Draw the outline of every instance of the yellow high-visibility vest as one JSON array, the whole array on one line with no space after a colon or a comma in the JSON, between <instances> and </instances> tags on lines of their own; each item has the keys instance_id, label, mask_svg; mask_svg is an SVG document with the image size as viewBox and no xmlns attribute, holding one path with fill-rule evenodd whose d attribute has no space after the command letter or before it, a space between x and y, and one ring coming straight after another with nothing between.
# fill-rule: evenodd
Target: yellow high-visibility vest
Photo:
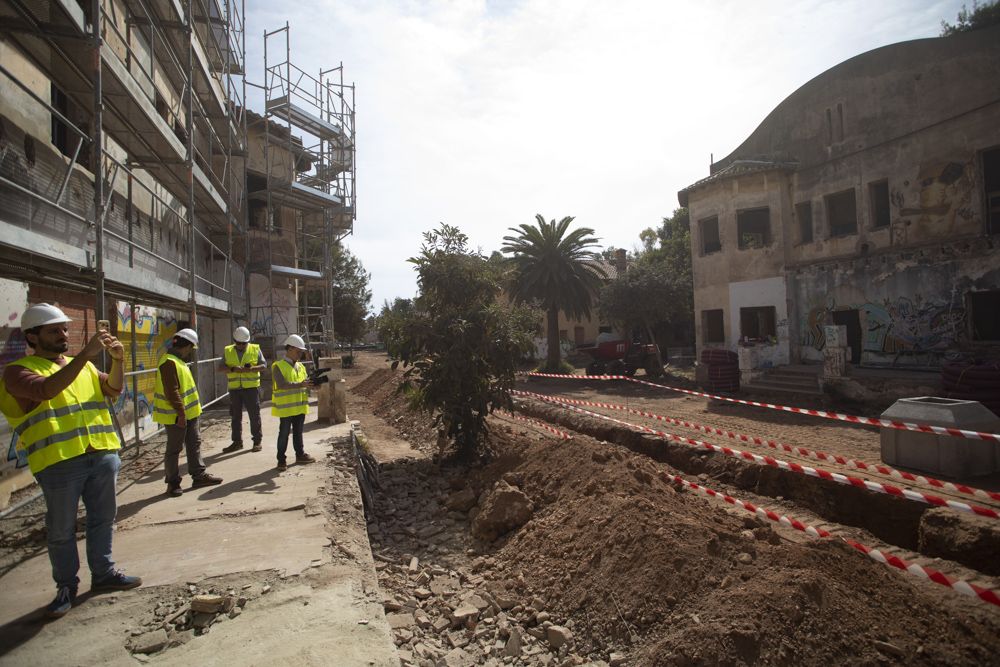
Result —
<instances>
[{"instance_id":1,"label":"yellow high-visibility vest","mask_svg":"<svg viewBox=\"0 0 1000 667\"><path fill-rule=\"evenodd\" d=\"M8 420L18 449L26 452L30 471L36 473L56 463L82 455L90 448L100 450L118 450L121 446L100 383L100 377L95 366L88 361L73 382L56 397L43 401L29 413L23 413L17 401L7 390L4 382L0 378L0 409ZM31 355L9 363L25 367L42 376L51 376L61 369L57 363L36 355Z\"/></svg>"},{"instance_id":2,"label":"yellow high-visibility vest","mask_svg":"<svg viewBox=\"0 0 1000 667\"><path fill-rule=\"evenodd\" d=\"M184 361L172 354L165 354L158 360L154 397L153 422L169 425L177 423L177 415L175 409L165 396L160 368L165 363L169 362L174 364L178 379L181 398L184 405L185 417L188 420L198 417L202 411L198 391L192 373Z\"/></svg>"},{"instance_id":3,"label":"yellow high-visibility vest","mask_svg":"<svg viewBox=\"0 0 1000 667\"><path fill-rule=\"evenodd\" d=\"M224 347L224 364L229 367L243 367L247 362L256 365L260 354L260 347L256 344L248 344L242 356L238 356L235 344ZM227 372L228 390L260 387L260 371L243 370L238 372Z\"/></svg>"},{"instance_id":4,"label":"yellow high-visibility vest","mask_svg":"<svg viewBox=\"0 0 1000 667\"><path fill-rule=\"evenodd\" d=\"M293 368L284 358L272 364L272 405L271 412L272 416L285 417L308 413L308 387L280 389L275 380L279 372L287 384L303 383L307 377L307 371L303 364L296 362Z\"/></svg>"}]
</instances>

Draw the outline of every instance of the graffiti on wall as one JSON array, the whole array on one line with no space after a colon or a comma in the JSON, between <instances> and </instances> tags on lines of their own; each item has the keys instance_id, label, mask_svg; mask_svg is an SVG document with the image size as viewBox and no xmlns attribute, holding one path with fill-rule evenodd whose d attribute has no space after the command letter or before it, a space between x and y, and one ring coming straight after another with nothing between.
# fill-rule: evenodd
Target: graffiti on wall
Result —
<instances>
[{"instance_id":1,"label":"graffiti on wall","mask_svg":"<svg viewBox=\"0 0 1000 667\"><path fill-rule=\"evenodd\" d=\"M135 312L135 359L131 355L133 332L132 312L127 302L116 302L116 333L126 350L126 372L154 369L158 360L167 351L168 343L179 328L175 312L147 306L137 306ZM126 378L125 388L114 404L125 438L134 436L136 416L138 416L140 432L151 425L152 401L155 385L155 374L150 372L137 375L134 388L132 378Z\"/></svg>"},{"instance_id":2,"label":"graffiti on wall","mask_svg":"<svg viewBox=\"0 0 1000 667\"><path fill-rule=\"evenodd\" d=\"M922 298L919 294L912 297L899 297L878 302L868 301L856 304L837 305L831 296L825 304L810 309L806 317L805 328L801 341L803 346L808 346L820 351L824 349L826 342L823 330L824 325L832 322L832 313L836 311L858 310L862 329L862 351L890 355L908 352L921 352L943 350L955 344L964 330L966 312L964 308L947 302Z\"/></svg>"}]
</instances>

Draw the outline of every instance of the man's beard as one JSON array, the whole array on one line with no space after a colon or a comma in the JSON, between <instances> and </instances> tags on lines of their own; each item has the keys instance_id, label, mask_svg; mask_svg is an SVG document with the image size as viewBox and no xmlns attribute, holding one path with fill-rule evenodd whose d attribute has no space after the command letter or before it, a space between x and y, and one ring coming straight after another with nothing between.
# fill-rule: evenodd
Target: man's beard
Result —
<instances>
[{"instance_id":1,"label":"man's beard","mask_svg":"<svg viewBox=\"0 0 1000 667\"><path fill-rule=\"evenodd\" d=\"M39 349L44 352L62 354L68 351L69 347L68 342L63 342L52 345L45 344L44 342L39 341Z\"/></svg>"}]
</instances>

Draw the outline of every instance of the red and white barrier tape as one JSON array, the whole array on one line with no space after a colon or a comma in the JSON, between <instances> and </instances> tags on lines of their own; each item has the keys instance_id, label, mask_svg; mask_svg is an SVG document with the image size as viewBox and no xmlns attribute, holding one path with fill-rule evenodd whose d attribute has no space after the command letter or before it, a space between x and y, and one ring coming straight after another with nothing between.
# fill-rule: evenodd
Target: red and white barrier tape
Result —
<instances>
[{"instance_id":1,"label":"red and white barrier tape","mask_svg":"<svg viewBox=\"0 0 1000 667\"><path fill-rule=\"evenodd\" d=\"M594 380L622 380L692 395L735 403L849 422L863 425L867 425L966 438L1000 442L1000 434L905 422L901 422L870 417L864 417L839 413L744 400L701 392L649 382L622 375L596 376L558 374L528 373L528 376L567 379Z\"/></svg>"},{"instance_id":2,"label":"red and white barrier tape","mask_svg":"<svg viewBox=\"0 0 1000 667\"><path fill-rule=\"evenodd\" d=\"M503 410L495 410L494 413L517 420L526 422L539 427L556 435L563 440L569 440L573 438L567 433L551 426L539 420L518 415L514 413Z\"/></svg>"},{"instance_id":3,"label":"red and white barrier tape","mask_svg":"<svg viewBox=\"0 0 1000 667\"><path fill-rule=\"evenodd\" d=\"M617 424L693 446L722 453L730 456L781 469L893 496L967 512L1000 520L1000 513L993 509L942 498L938 496L829 471L739 450L660 431L644 426L634 424L560 402L548 396L545 401L562 407Z\"/></svg>"},{"instance_id":4,"label":"red and white barrier tape","mask_svg":"<svg viewBox=\"0 0 1000 667\"><path fill-rule=\"evenodd\" d=\"M966 581L953 579L935 569L921 566L894 555L885 553L844 537L838 537L850 546L878 562L901 570L918 577L929 580L963 594L1000 607L1000 597L994 590L981 587ZM678 476L660 472L662 478L690 488L709 497L722 500L727 503L737 506L762 518L782 524L818 538L832 538L832 534L825 530L814 527L783 515L686 480Z\"/></svg>"},{"instance_id":5,"label":"red and white barrier tape","mask_svg":"<svg viewBox=\"0 0 1000 667\"><path fill-rule=\"evenodd\" d=\"M911 482L922 483L949 491L1000 501L1000 493L985 490L898 470L887 466L869 463L819 451L815 451L774 441L720 429L656 414L616 404L578 400L565 397L515 391L514 393L536 397L544 400L551 397L566 403L617 410L709 433L726 436L731 439L777 449L823 461L830 461L864 471L873 471Z\"/></svg>"}]
</instances>

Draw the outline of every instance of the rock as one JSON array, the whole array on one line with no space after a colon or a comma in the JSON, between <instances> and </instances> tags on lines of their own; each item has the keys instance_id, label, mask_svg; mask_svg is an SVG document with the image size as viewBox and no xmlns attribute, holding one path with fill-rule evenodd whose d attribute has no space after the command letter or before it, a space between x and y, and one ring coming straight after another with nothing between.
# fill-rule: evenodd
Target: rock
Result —
<instances>
[{"instance_id":1,"label":"rock","mask_svg":"<svg viewBox=\"0 0 1000 667\"><path fill-rule=\"evenodd\" d=\"M419 563L419 559L416 557L412 557L409 562L408 569L409 572L414 573L418 571Z\"/></svg>"},{"instance_id":2,"label":"rock","mask_svg":"<svg viewBox=\"0 0 1000 667\"><path fill-rule=\"evenodd\" d=\"M450 510L460 512L467 512L476 505L477 498L475 493L471 487L466 486L465 488L450 495L445 502L445 506Z\"/></svg>"},{"instance_id":3,"label":"rock","mask_svg":"<svg viewBox=\"0 0 1000 667\"><path fill-rule=\"evenodd\" d=\"M557 650L562 646L572 640L573 634L569 629L562 626L551 625L546 630L546 637L551 647Z\"/></svg>"},{"instance_id":4,"label":"rock","mask_svg":"<svg viewBox=\"0 0 1000 667\"><path fill-rule=\"evenodd\" d=\"M391 629L393 630L411 627L416 623L413 613L394 613L392 614L387 614L386 619Z\"/></svg>"},{"instance_id":5,"label":"rock","mask_svg":"<svg viewBox=\"0 0 1000 667\"><path fill-rule=\"evenodd\" d=\"M749 564L753 562L754 558L750 553L742 552L737 555L736 559L739 563L744 564Z\"/></svg>"},{"instance_id":6,"label":"rock","mask_svg":"<svg viewBox=\"0 0 1000 667\"><path fill-rule=\"evenodd\" d=\"M492 541L505 534L525 524L532 517L534 506L530 499L519 489L501 480L481 504L481 509L472 522L472 532L474 536L487 541Z\"/></svg>"},{"instance_id":7,"label":"rock","mask_svg":"<svg viewBox=\"0 0 1000 667\"><path fill-rule=\"evenodd\" d=\"M463 604L473 606L481 612L490 606L488 602L482 597L476 594L472 594L463 600Z\"/></svg>"},{"instance_id":8,"label":"rock","mask_svg":"<svg viewBox=\"0 0 1000 667\"><path fill-rule=\"evenodd\" d=\"M467 652L461 648L455 648L443 656L438 664L444 667L473 667L477 662L475 658Z\"/></svg>"},{"instance_id":9,"label":"rock","mask_svg":"<svg viewBox=\"0 0 1000 667\"><path fill-rule=\"evenodd\" d=\"M539 611L535 617L535 622L539 625L541 625L547 621L549 621L551 617L549 613L544 611Z\"/></svg>"},{"instance_id":10,"label":"rock","mask_svg":"<svg viewBox=\"0 0 1000 667\"><path fill-rule=\"evenodd\" d=\"M443 596L449 595L461 589L461 583L457 578L451 577L436 577L430 584L429 588L434 595Z\"/></svg>"},{"instance_id":11,"label":"rock","mask_svg":"<svg viewBox=\"0 0 1000 667\"><path fill-rule=\"evenodd\" d=\"M522 650L522 637L520 629L516 627L511 628L510 635L505 645L504 644L503 656L508 657L520 657Z\"/></svg>"},{"instance_id":12,"label":"rock","mask_svg":"<svg viewBox=\"0 0 1000 667\"><path fill-rule=\"evenodd\" d=\"M620 653L616 652L612 652L609 656L609 667L621 667L625 665L626 658L625 654Z\"/></svg>"},{"instance_id":13,"label":"rock","mask_svg":"<svg viewBox=\"0 0 1000 667\"><path fill-rule=\"evenodd\" d=\"M462 625L471 620L473 621L477 619L479 615L479 609L474 606L467 604L462 604L452 612L452 616L454 623Z\"/></svg>"},{"instance_id":14,"label":"rock","mask_svg":"<svg viewBox=\"0 0 1000 667\"><path fill-rule=\"evenodd\" d=\"M431 597L432 594L431 591L425 588L418 588L413 591L414 596L419 600L425 600Z\"/></svg>"},{"instance_id":15,"label":"rock","mask_svg":"<svg viewBox=\"0 0 1000 667\"><path fill-rule=\"evenodd\" d=\"M899 658L903 658L907 655L905 651L896 645L882 641L874 640L873 644L877 649L886 654L894 656Z\"/></svg>"},{"instance_id":16,"label":"rock","mask_svg":"<svg viewBox=\"0 0 1000 667\"><path fill-rule=\"evenodd\" d=\"M439 617L432 622L432 627L436 633L440 633L447 629L451 625L451 621L444 617Z\"/></svg>"},{"instance_id":17,"label":"rock","mask_svg":"<svg viewBox=\"0 0 1000 667\"><path fill-rule=\"evenodd\" d=\"M203 612L194 612L192 618L192 627L199 629L206 629L215 621L215 614Z\"/></svg>"},{"instance_id":18,"label":"rock","mask_svg":"<svg viewBox=\"0 0 1000 667\"><path fill-rule=\"evenodd\" d=\"M163 629L158 629L133 638L131 641L133 653L142 654L147 654L154 653L164 648L168 642L168 637L167 632Z\"/></svg>"}]
</instances>

